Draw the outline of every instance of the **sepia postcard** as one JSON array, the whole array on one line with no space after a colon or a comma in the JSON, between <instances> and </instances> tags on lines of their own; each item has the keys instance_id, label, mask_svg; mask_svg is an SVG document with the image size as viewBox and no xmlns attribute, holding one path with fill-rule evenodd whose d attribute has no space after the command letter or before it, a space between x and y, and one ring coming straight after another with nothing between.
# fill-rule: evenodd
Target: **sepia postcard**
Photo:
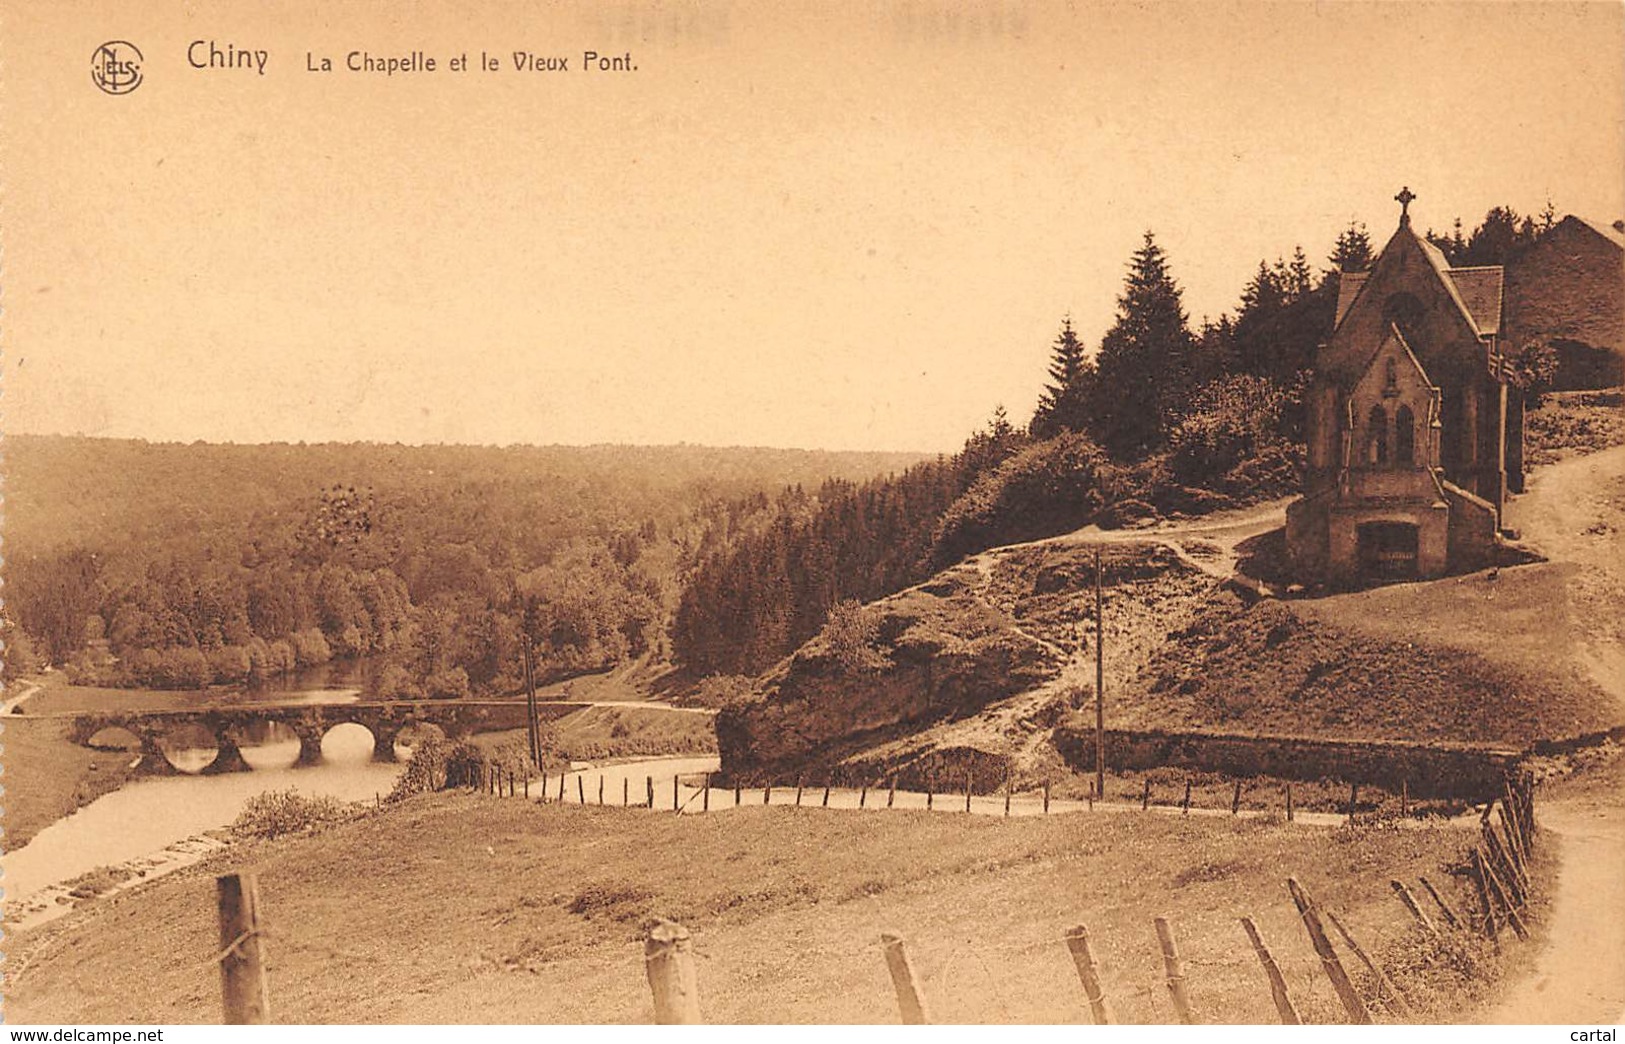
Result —
<instances>
[{"instance_id":1,"label":"sepia postcard","mask_svg":"<svg viewBox=\"0 0 1625 1044\"><path fill-rule=\"evenodd\" d=\"M1551 1040L1613 1042L1625 1008L1625 16L1621 3L579 0L8 1L0 5L0 252L3 1015L14 1041L200 1041L218 1025L387 1026L613 1024L1292 1026L1448 1027L1552 1025Z\"/></svg>"}]
</instances>

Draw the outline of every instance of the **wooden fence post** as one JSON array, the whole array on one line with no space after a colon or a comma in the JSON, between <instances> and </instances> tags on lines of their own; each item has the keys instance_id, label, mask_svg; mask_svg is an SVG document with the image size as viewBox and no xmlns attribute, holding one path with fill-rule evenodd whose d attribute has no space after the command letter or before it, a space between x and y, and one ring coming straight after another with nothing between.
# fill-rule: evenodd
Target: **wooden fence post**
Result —
<instances>
[{"instance_id":1,"label":"wooden fence post","mask_svg":"<svg viewBox=\"0 0 1625 1044\"><path fill-rule=\"evenodd\" d=\"M601 773L598 782L598 805L604 806L604 794L605 782L604 777Z\"/></svg>"},{"instance_id":2,"label":"wooden fence post","mask_svg":"<svg viewBox=\"0 0 1625 1044\"><path fill-rule=\"evenodd\" d=\"M540 789L541 795L541 801L545 804L548 800L548 784L549 778L548 774L544 769L541 774L540 781L541 785Z\"/></svg>"},{"instance_id":3,"label":"wooden fence post","mask_svg":"<svg viewBox=\"0 0 1625 1044\"><path fill-rule=\"evenodd\" d=\"M678 775L674 772L672 780L673 805L671 809L675 812L680 811L680 783Z\"/></svg>"},{"instance_id":4,"label":"wooden fence post","mask_svg":"<svg viewBox=\"0 0 1625 1044\"><path fill-rule=\"evenodd\" d=\"M1518 868L1493 828L1486 824L1482 827L1483 844L1490 859L1505 872L1509 898L1521 908L1527 905L1526 897Z\"/></svg>"},{"instance_id":5,"label":"wooden fence post","mask_svg":"<svg viewBox=\"0 0 1625 1044\"><path fill-rule=\"evenodd\" d=\"M1099 980L1097 967L1090 948L1088 932L1085 925L1080 924L1066 931L1064 939L1073 960L1091 1010L1094 1025L1110 1025L1109 1014Z\"/></svg>"},{"instance_id":6,"label":"wooden fence post","mask_svg":"<svg viewBox=\"0 0 1625 1044\"><path fill-rule=\"evenodd\" d=\"M218 959L220 969L224 1023L230 1025L266 1024L269 1017L268 991L260 941L262 930L256 877L248 873L217 876L218 923L221 950Z\"/></svg>"},{"instance_id":7,"label":"wooden fence post","mask_svg":"<svg viewBox=\"0 0 1625 1044\"><path fill-rule=\"evenodd\" d=\"M1438 930L1426 913L1420 906L1414 896L1404 882L1394 878L1390 883L1391 887L1412 915L1430 935L1437 937Z\"/></svg>"},{"instance_id":8,"label":"wooden fence post","mask_svg":"<svg viewBox=\"0 0 1625 1044\"><path fill-rule=\"evenodd\" d=\"M1313 902L1296 878L1288 877L1289 890L1316 952L1351 1021L1357 1024L1371 1024L1370 1015L1354 988L1322 926L1318 912Z\"/></svg>"},{"instance_id":9,"label":"wooden fence post","mask_svg":"<svg viewBox=\"0 0 1625 1044\"><path fill-rule=\"evenodd\" d=\"M1187 780L1184 790L1184 794L1181 807L1182 814L1188 814L1191 802L1191 793L1192 787L1191 782Z\"/></svg>"},{"instance_id":10,"label":"wooden fence post","mask_svg":"<svg viewBox=\"0 0 1625 1044\"><path fill-rule=\"evenodd\" d=\"M904 940L895 934L885 933L880 936L885 958L895 989L902 1023L912 1025L920 1025L929 1023L929 1015L915 975L904 948Z\"/></svg>"},{"instance_id":11,"label":"wooden fence post","mask_svg":"<svg viewBox=\"0 0 1625 1044\"><path fill-rule=\"evenodd\" d=\"M1371 974L1381 992L1387 993L1394 1000L1394 1007L1397 1012L1408 1015L1411 1009L1405 998L1385 973L1368 955L1332 911L1326 910L1326 916L1351 950Z\"/></svg>"},{"instance_id":12,"label":"wooden fence post","mask_svg":"<svg viewBox=\"0 0 1625 1044\"><path fill-rule=\"evenodd\" d=\"M584 777L579 773L577 774L578 792L578 803L585 806L584 791Z\"/></svg>"},{"instance_id":13,"label":"wooden fence post","mask_svg":"<svg viewBox=\"0 0 1625 1044\"><path fill-rule=\"evenodd\" d=\"M691 933L682 925L661 919L648 932L645 942L646 972L654 1000L655 1020L657 1024L701 1024Z\"/></svg>"},{"instance_id":14,"label":"wooden fence post","mask_svg":"<svg viewBox=\"0 0 1625 1044\"><path fill-rule=\"evenodd\" d=\"M629 807L629 786L630 776L623 776L623 807Z\"/></svg>"},{"instance_id":15,"label":"wooden fence post","mask_svg":"<svg viewBox=\"0 0 1625 1044\"><path fill-rule=\"evenodd\" d=\"M1515 869L1521 879L1520 883L1527 895L1529 883L1526 856L1521 840L1514 813L1504 798L1499 806L1499 817L1506 839L1506 848L1515 861Z\"/></svg>"},{"instance_id":16,"label":"wooden fence post","mask_svg":"<svg viewBox=\"0 0 1625 1044\"><path fill-rule=\"evenodd\" d=\"M897 788L897 781L894 775L890 781L888 792L886 807L889 809L893 807Z\"/></svg>"},{"instance_id":17,"label":"wooden fence post","mask_svg":"<svg viewBox=\"0 0 1625 1044\"><path fill-rule=\"evenodd\" d=\"M737 807L741 804L742 798L742 783L736 778L736 783L734 789L735 807Z\"/></svg>"},{"instance_id":18,"label":"wooden fence post","mask_svg":"<svg viewBox=\"0 0 1625 1044\"><path fill-rule=\"evenodd\" d=\"M771 804L771 797L772 785L770 781L764 787L764 797L763 802L764 806Z\"/></svg>"},{"instance_id":19,"label":"wooden fence post","mask_svg":"<svg viewBox=\"0 0 1625 1044\"><path fill-rule=\"evenodd\" d=\"M1286 820L1290 822L1294 821L1294 809L1292 789L1290 781L1285 784L1285 808Z\"/></svg>"},{"instance_id":20,"label":"wooden fence post","mask_svg":"<svg viewBox=\"0 0 1625 1044\"><path fill-rule=\"evenodd\" d=\"M1300 1025L1301 1020L1292 1003L1281 970L1270 953L1251 917L1241 917L1240 921L1259 960L1264 969L1270 985L1272 997L1282 1025Z\"/></svg>"},{"instance_id":21,"label":"wooden fence post","mask_svg":"<svg viewBox=\"0 0 1625 1044\"><path fill-rule=\"evenodd\" d=\"M712 782L712 774L708 772L704 778L704 791L702 797L702 812L709 812L709 798Z\"/></svg>"},{"instance_id":22,"label":"wooden fence post","mask_svg":"<svg viewBox=\"0 0 1625 1044\"><path fill-rule=\"evenodd\" d=\"M1011 806L1011 796L1012 782L1011 778L1007 775L1004 800L1004 808L1003 813L1005 817L1009 817Z\"/></svg>"},{"instance_id":23,"label":"wooden fence post","mask_svg":"<svg viewBox=\"0 0 1625 1044\"><path fill-rule=\"evenodd\" d=\"M1500 881L1488 859L1482 853L1482 849L1476 849L1481 870L1488 882L1490 891L1506 911L1506 919L1519 939L1528 939L1528 932L1516 908L1509 896L1507 889Z\"/></svg>"},{"instance_id":24,"label":"wooden fence post","mask_svg":"<svg viewBox=\"0 0 1625 1044\"><path fill-rule=\"evenodd\" d=\"M1047 778L1043 784L1043 813L1047 815L1050 810L1050 783Z\"/></svg>"},{"instance_id":25,"label":"wooden fence post","mask_svg":"<svg viewBox=\"0 0 1625 1044\"><path fill-rule=\"evenodd\" d=\"M928 781L927 792L927 798L926 809L929 811L933 810L934 796L934 781Z\"/></svg>"},{"instance_id":26,"label":"wooden fence post","mask_svg":"<svg viewBox=\"0 0 1625 1044\"><path fill-rule=\"evenodd\" d=\"M866 807L867 785L866 783L860 785L860 795L859 808L862 809Z\"/></svg>"},{"instance_id":27,"label":"wooden fence post","mask_svg":"<svg viewBox=\"0 0 1625 1044\"><path fill-rule=\"evenodd\" d=\"M1481 849L1475 847L1472 853L1471 875L1475 883L1479 899L1483 909L1483 928L1487 937L1498 945L1496 919L1494 907L1491 901L1486 872L1483 865Z\"/></svg>"},{"instance_id":28,"label":"wooden fence post","mask_svg":"<svg viewBox=\"0 0 1625 1044\"><path fill-rule=\"evenodd\" d=\"M523 795L527 800L529 796L529 788L530 774L528 770L523 780Z\"/></svg>"},{"instance_id":29,"label":"wooden fence post","mask_svg":"<svg viewBox=\"0 0 1625 1044\"><path fill-rule=\"evenodd\" d=\"M567 769L561 771L558 801L561 804L565 802L566 796L566 786L568 771Z\"/></svg>"},{"instance_id":30,"label":"wooden fence post","mask_svg":"<svg viewBox=\"0 0 1625 1044\"><path fill-rule=\"evenodd\" d=\"M795 803L796 807L800 807L802 802L802 798L804 786L804 779L798 776Z\"/></svg>"},{"instance_id":31,"label":"wooden fence post","mask_svg":"<svg viewBox=\"0 0 1625 1044\"><path fill-rule=\"evenodd\" d=\"M1151 790L1151 784L1148 776L1144 781L1142 796L1142 811L1147 811L1149 807Z\"/></svg>"},{"instance_id":32,"label":"wooden fence post","mask_svg":"<svg viewBox=\"0 0 1625 1044\"><path fill-rule=\"evenodd\" d=\"M1086 792L1086 806L1088 811L1093 811L1096 798L1096 782L1093 780L1089 780Z\"/></svg>"},{"instance_id":33,"label":"wooden fence post","mask_svg":"<svg viewBox=\"0 0 1625 1044\"><path fill-rule=\"evenodd\" d=\"M1409 815L1408 782L1408 778L1402 780L1400 799L1400 813L1402 817Z\"/></svg>"},{"instance_id":34,"label":"wooden fence post","mask_svg":"<svg viewBox=\"0 0 1625 1044\"><path fill-rule=\"evenodd\" d=\"M646 805L652 811L655 807L655 794L653 782L651 775L646 775Z\"/></svg>"},{"instance_id":35,"label":"wooden fence post","mask_svg":"<svg viewBox=\"0 0 1625 1044\"><path fill-rule=\"evenodd\" d=\"M1454 928L1459 928L1463 926L1463 922L1444 899L1437 891L1429 880L1424 877L1419 877L1420 883L1432 898L1449 925Z\"/></svg>"},{"instance_id":36,"label":"wooden fence post","mask_svg":"<svg viewBox=\"0 0 1625 1044\"><path fill-rule=\"evenodd\" d=\"M1347 813L1347 822L1353 823L1358 799L1358 783L1354 781L1351 785L1350 795Z\"/></svg>"},{"instance_id":37,"label":"wooden fence post","mask_svg":"<svg viewBox=\"0 0 1625 1044\"><path fill-rule=\"evenodd\" d=\"M1234 785L1231 807L1231 815L1238 815L1242 791L1242 782L1238 779Z\"/></svg>"},{"instance_id":38,"label":"wooden fence post","mask_svg":"<svg viewBox=\"0 0 1625 1044\"><path fill-rule=\"evenodd\" d=\"M971 808L973 782L973 778L971 773L967 771L965 782L965 812L970 814Z\"/></svg>"},{"instance_id":39,"label":"wooden fence post","mask_svg":"<svg viewBox=\"0 0 1625 1044\"><path fill-rule=\"evenodd\" d=\"M831 787L827 782L823 791L821 807L828 808L831 791Z\"/></svg>"},{"instance_id":40,"label":"wooden fence post","mask_svg":"<svg viewBox=\"0 0 1625 1044\"><path fill-rule=\"evenodd\" d=\"M1165 917L1157 917L1154 921L1162 955L1167 984L1175 1010L1182 1024L1189 1025L1194 1024L1187 994L1183 964L1178 953L1170 924Z\"/></svg>"}]
</instances>

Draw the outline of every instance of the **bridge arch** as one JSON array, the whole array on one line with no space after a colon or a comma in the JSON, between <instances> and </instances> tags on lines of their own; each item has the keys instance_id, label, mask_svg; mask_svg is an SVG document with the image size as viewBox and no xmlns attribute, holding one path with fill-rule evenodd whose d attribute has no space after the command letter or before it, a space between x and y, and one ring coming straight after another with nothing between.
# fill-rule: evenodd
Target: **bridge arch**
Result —
<instances>
[{"instance_id":1,"label":"bridge arch","mask_svg":"<svg viewBox=\"0 0 1625 1044\"><path fill-rule=\"evenodd\" d=\"M271 719L260 719L237 723L228 727L227 734L238 749L240 757L250 770L273 770L289 768L298 763L304 743L293 726L283 721Z\"/></svg>"},{"instance_id":2,"label":"bridge arch","mask_svg":"<svg viewBox=\"0 0 1625 1044\"><path fill-rule=\"evenodd\" d=\"M229 760L229 753L236 753L235 743L223 742L219 732L202 721L183 721L166 725L156 730L156 742L162 757L173 769L184 774L193 775L205 774L224 760Z\"/></svg>"},{"instance_id":3,"label":"bridge arch","mask_svg":"<svg viewBox=\"0 0 1625 1044\"><path fill-rule=\"evenodd\" d=\"M322 729L320 740L321 761L332 763L356 762L370 760L389 760L393 758L393 733L387 735L390 745L390 759L382 759L378 757L379 742L382 734L365 722L351 718L326 723Z\"/></svg>"},{"instance_id":4,"label":"bridge arch","mask_svg":"<svg viewBox=\"0 0 1625 1044\"><path fill-rule=\"evenodd\" d=\"M82 739L83 746L101 750L140 753L146 749L146 741L135 731L121 723L109 723Z\"/></svg>"}]
</instances>

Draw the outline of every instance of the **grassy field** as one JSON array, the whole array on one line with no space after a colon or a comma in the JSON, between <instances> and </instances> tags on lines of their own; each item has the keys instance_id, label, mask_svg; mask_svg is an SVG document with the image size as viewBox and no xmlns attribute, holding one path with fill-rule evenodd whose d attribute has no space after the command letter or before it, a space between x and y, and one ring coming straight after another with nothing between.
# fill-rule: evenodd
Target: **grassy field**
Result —
<instances>
[{"instance_id":1,"label":"grassy field","mask_svg":"<svg viewBox=\"0 0 1625 1044\"><path fill-rule=\"evenodd\" d=\"M1088 1015L1060 934L1073 923L1088 923L1115 1016L1126 1023L1172 1020L1151 919L1169 916L1188 962L1191 1000L1202 1021L1274 1022L1267 986L1236 919L1253 915L1284 969L1291 994L1307 1020L1337 1021L1341 1013L1286 894L1285 877L1294 873L1410 989L1423 1019L1463 1018L1502 967L1476 949L1422 971L1420 938L1386 882L1426 874L1462 909L1469 897L1448 872L1469 836L1457 828L1311 828L1270 819L1213 820L1162 815L1102 814L1013 819L912 812L866 813L756 807L692 818L451 794L419 798L317 835L236 847L196 868L94 904L57 923L12 936L6 949L19 970L8 990L8 1018L17 1022L209 1022L219 1016L212 873L253 869L260 877L274 1017L279 1022L637 1022L652 1017L639 946L641 926L654 915L676 918L696 932L702 1009L719 1022L892 1022L897 1012L876 939L884 929L905 934L935 1019L946 1022L1077 1022ZM1470 977L1449 969L1473 963Z\"/></svg>"},{"instance_id":2,"label":"grassy field","mask_svg":"<svg viewBox=\"0 0 1625 1044\"><path fill-rule=\"evenodd\" d=\"M1531 465L1548 464L1567 457L1625 444L1625 411L1622 407L1621 389L1603 391L1564 392L1549 394L1541 407L1528 413L1526 419L1526 458Z\"/></svg>"},{"instance_id":3,"label":"grassy field","mask_svg":"<svg viewBox=\"0 0 1625 1044\"><path fill-rule=\"evenodd\" d=\"M45 827L105 793L117 789L128 777L128 766L135 756L125 751L96 751L67 741L63 722L9 715L0 720L0 742L6 767L3 824L4 828L3 847L9 851L22 847Z\"/></svg>"},{"instance_id":4,"label":"grassy field","mask_svg":"<svg viewBox=\"0 0 1625 1044\"><path fill-rule=\"evenodd\" d=\"M1619 724L1625 717L1579 666L1574 651L1580 634L1570 621L1563 587L1575 570L1568 564L1540 564L1501 570L1496 578L1475 574L1292 602L1267 600L1248 606L1227 591L1214 596L1192 624L1173 633L1128 691L1108 695L1108 719L1126 727L1190 728L1356 740L1373 739L1475 743L1521 748L1537 739L1573 736Z\"/></svg>"}]
</instances>

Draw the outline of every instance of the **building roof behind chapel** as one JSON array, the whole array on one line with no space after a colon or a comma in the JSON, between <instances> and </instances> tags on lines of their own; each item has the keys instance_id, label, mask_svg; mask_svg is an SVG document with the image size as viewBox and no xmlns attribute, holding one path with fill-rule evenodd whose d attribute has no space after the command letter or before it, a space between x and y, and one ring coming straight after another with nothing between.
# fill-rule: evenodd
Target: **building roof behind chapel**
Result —
<instances>
[{"instance_id":1,"label":"building roof behind chapel","mask_svg":"<svg viewBox=\"0 0 1625 1044\"><path fill-rule=\"evenodd\" d=\"M1625 250L1625 232L1615 225L1613 225L1572 214L1565 217L1565 221L1572 220L1578 222L1605 239Z\"/></svg>"}]
</instances>

